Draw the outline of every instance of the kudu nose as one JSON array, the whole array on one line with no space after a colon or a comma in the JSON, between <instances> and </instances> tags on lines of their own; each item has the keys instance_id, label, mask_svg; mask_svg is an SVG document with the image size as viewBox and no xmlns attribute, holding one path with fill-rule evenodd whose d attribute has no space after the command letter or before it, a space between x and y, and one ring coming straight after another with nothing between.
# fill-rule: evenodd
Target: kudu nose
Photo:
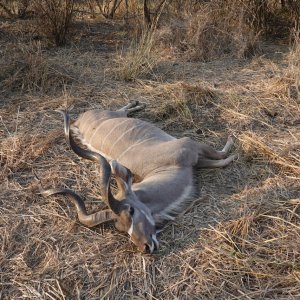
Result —
<instances>
[{"instance_id":1,"label":"kudu nose","mask_svg":"<svg viewBox=\"0 0 300 300\"><path fill-rule=\"evenodd\" d=\"M142 252L150 254L152 254L156 248L153 242L152 241L151 245L147 244L144 244L144 250L143 248Z\"/></svg>"},{"instance_id":2,"label":"kudu nose","mask_svg":"<svg viewBox=\"0 0 300 300\"><path fill-rule=\"evenodd\" d=\"M142 252L149 254L150 252L150 248L148 244L145 244L144 247L144 251Z\"/></svg>"},{"instance_id":3,"label":"kudu nose","mask_svg":"<svg viewBox=\"0 0 300 300\"><path fill-rule=\"evenodd\" d=\"M145 244L144 249L144 251L142 252L149 254L151 254L152 253L150 248L148 244Z\"/></svg>"}]
</instances>

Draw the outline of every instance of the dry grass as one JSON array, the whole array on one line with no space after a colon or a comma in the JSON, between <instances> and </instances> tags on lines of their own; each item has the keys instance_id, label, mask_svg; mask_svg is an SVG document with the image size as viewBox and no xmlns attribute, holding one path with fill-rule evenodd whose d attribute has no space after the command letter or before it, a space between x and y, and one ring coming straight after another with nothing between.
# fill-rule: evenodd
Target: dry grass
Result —
<instances>
[{"instance_id":1,"label":"dry grass","mask_svg":"<svg viewBox=\"0 0 300 300\"><path fill-rule=\"evenodd\" d=\"M162 22L157 41L159 47L165 50L166 55L180 57L192 61L207 61L227 56L234 57L250 57L259 52L259 46L258 42L259 34L246 22L249 6L245 1L236 0L234 1L207 1L199 4L192 8L187 4L185 9L181 8L177 14L171 13L168 21Z\"/></svg>"},{"instance_id":2,"label":"dry grass","mask_svg":"<svg viewBox=\"0 0 300 300\"><path fill-rule=\"evenodd\" d=\"M9 72L2 78L0 118L0 299L283 299L298 299L300 295L300 248L299 149L300 145L299 92L299 43L290 52L282 51L282 46L265 45L266 55L249 60L220 60L212 63L161 62L154 75L162 80L146 80L136 74L133 82L122 82L107 77L107 69L112 69L114 55L108 57L106 52L81 50L76 47L57 51L45 50L36 53L43 64L31 64L36 76L29 76L28 68L15 77ZM228 134L234 135L236 139L234 151L240 154L239 160L224 170L197 170L194 175L200 189L193 205L186 213L167 226L160 236L161 249L152 256L140 254L125 234L120 234L111 226L89 229L77 223L74 207L68 201L58 197L44 199L38 195L32 169L38 173L46 187L65 186L76 190L87 197L88 211L105 208L97 189L97 170L94 165L81 160L68 150L62 135L62 119L54 110L66 104L74 103L74 115L92 107L118 107L132 99L138 99L147 103L147 110L139 115L178 137L186 135L221 148ZM61 86L61 77L52 77L61 68L74 74L66 87ZM44 88L37 93L33 89L43 77L47 74ZM58 62L59 67L43 68L53 61ZM0 63L8 69L12 59ZM25 55L16 65L28 63ZM12 58L20 53L11 51Z\"/></svg>"},{"instance_id":3,"label":"dry grass","mask_svg":"<svg viewBox=\"0 0 300 300\"><path fill-rule=\"evenodd\" d=\"M70 84L74 79L68 70L63 68L52 58L45 54L45 51L41 50L41 45L38 41L37 43L23 44L15 45L16 49L12 52L11 45L4 48L0 63L2 71L0 88L2 93L8 93L14 91L21 91L33 93L37 92L48 93L53 93L61 89L64 84Z\"/></svg>"},{"instance_id":4,"label":"dry grass","mask_svg":"<svg viewBox=\"0 0 300 300\"><path fill-rule=\"evenodd\" d=\"M150 87L144 86L155 99L155 103L158 105L154 108L152 119L153 118L157 121L164 122L164 129L169 129L171 130L175 127L181 130L193 128L197 130L202 122L202 118L204 114L208 115L212 106L211 101L219 102L219 95L215 88L206 82L191 83L184 81L176 81L172 83L165 83L158 86Z\"/></svg>"},{"instance_id":5,"label":"dry grass","mask_svg":"<svg viewBox=\"0 0 300 300\"><path fill-rule=\"evenodd\" d=\"M154 46L154 32L151 30L144 30L140 37L139 36L138 41L133 41L129 47L125 50L121 50L116 56L115 63L116 61L117 66L114 72L116 78L127 81L133 81L142 76L150 75L154 74L153 70L157 64L159 58L158 53Z\"/></svg>"}]
</instances>

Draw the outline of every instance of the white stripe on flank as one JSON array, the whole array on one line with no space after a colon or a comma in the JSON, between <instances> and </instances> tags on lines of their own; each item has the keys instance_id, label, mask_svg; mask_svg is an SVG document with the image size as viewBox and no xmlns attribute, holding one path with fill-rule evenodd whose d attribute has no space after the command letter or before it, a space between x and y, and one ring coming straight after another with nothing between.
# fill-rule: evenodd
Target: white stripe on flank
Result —
<instances>
[{"instance_id":1,"label":"white stripe on flank","mask_svg":"<svg viewBox=\"0 0 300 300\"><path fill-rule=\"evenodd\" d=\"M102 141L100 149L102 148L106 140L109 136L115 129L123 124L127 121L129 120L130 122L130 119L126 119L122 121L123 122L118 123L110 130L106 136Z\"/></svg>"},{"instance_id":2,"label":"white stripe on flank","mask_svg":"<svg viewBox=\"0 0 300 300\"><path fill-rule=\"evenodd\" d=\"M109 162L113 159L105 153L102 152L95 148L91 145L90 144L83 141L81 142L89 148L87 149L89 149L94 152L98 153L102 156Z\"/></svg>"},{"instance_id":3,"label":"white stripe on flank","mask_svg":"<svg viewBox=\"0 0 300 300\"><path fill-rule=\"evenodd\" d=\"M87 128L83 131L85 132L89 132L91 126L93 126L94 122L90 122L89 124L88 122Z\"/></svg>"},{"instance_id":4,"label":"white stripe on flank","mask_svg":"<svg viewBox=\"0 0 300 300\"><path fill-rule=\"evenodd\" d=\"M120 158L125 155L128 151L135 147L144 143L150 140L154 140L158 138L155 137L151 137L153 138L149 138L145 140L138 142L130 146L123 152L118 156L117 160L120 161Z\"/></svg>"},{"instance_id":5,"label":"white stripe on flank","mask_svg":"<svg viewBox=\"0 0 300 300\"><path fill-rule=\"evenodd\" d=\"M73 132L83 145L87 146L88 149L94 152L98 153L103 156L103 157L109 161L113 160L112 159L111 157L106 154L95 148L89 143L84 139L79 130L77 127L75 127L71 129Z\"/></svg>"},{"instance_id":6,"label":"white stripe on flank","mask_svg":"<svg viewBox=\"0 0 300 300\"><path fill-rule=\"evenodd\" d=\"M104 119L106 120L102 121L103 122L99 125L91 136L89 140L89 143L91 143L91 142L94 137L99 131L99 129L103 126L106 121L110 120L112 119Z\"/></svg>"},{"instance_id":7,"label":"white stripe on flank","mask_svg":"<svg viewBox=\"0 0 300 300\"><path fill-rule=\"evenodd\" d=\"M134 129L144 126L143 122L142 124L137 125L137 126L135 125L130 128L124 132L123 131L122 135L118 137L118 138L113 144L110 148L110 151L111 153L114 147L124 136L126 134Z\"/></svg>"}]
</instances>

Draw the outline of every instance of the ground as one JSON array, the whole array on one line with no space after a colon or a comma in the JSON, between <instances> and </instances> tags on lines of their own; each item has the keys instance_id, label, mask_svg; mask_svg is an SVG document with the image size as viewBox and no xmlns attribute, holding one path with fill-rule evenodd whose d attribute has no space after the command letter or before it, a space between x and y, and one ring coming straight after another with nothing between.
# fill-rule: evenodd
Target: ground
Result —
<instances>
[{"instance_id":1,"label":"ground","mask_svg":"<svg viewBox=\"0 0 300 300\"><path fill-rule=\"evenodd\" d=\"M39 40L30 41L26 32L26 26L9 22L2 22L0 39L2 56L1 60L0 129L1 154L0 187L0 299L296 299L300 298L300 228L299 205L300 143L299 52L291 52L288 46L262 41L260 54L248 59L226 58L205 63L185 61L175 56L161 57L153 71L130 82L119 79L117 58L127 38L125 27L114 21L92 20L77 22L72 42L64 48L41 47ZM169 223L159 237L161 248L154 255L146 255L139 252L126 235L120 233L111 225L88 229L77 221L75 210L71 203L62 197L43 198L38 193L33 171L42 179L44 187L70 187L86 197L89 212L107 207L99 195L97 182L98 170L93 164L78 158L68 147L64 139L62 116L54 110L73 104L72 117L91 108L119 108L131 100L146 102L147 109L134 115L139 118L150 121L176 137L189 136L221 150L229 134L234 137L236 147L231 151L240 157L225 169L211 170L195 170L196 194L194 204L173 222Z\"/></svg>"}]
</instances>

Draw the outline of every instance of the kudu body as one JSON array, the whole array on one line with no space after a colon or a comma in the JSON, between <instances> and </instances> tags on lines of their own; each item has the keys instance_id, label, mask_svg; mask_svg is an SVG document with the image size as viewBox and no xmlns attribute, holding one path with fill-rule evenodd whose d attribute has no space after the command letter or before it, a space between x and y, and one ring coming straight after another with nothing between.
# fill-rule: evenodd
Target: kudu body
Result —
<instances>
[{"instance_id":1,"label":"kudu body","mask_svg":"<svg viewBox=\"0 0 300 300\"><path fill-rule=\"evenodd\" d=\"M90 227L114 219L117 229L127 232L140 250L152 253L159 245L156 236L157 229L167 220L171 220L186 207L193 190L193 167L206 168L224 167L234 160L235 155L227 156L233 143L230 137L222 151L217 151L205 144L199 143L187 137L178 139L149 123L138 119L128 118L126 114L144 108L137 103L131 103L117 111L93 110L82 113L73 124L70 133L70 122L68 113L64 112L65 133L72 149L80 156L95 161L100 164L100 187L102 196L108 203L111 210L100 211L93 214L87 213L83 202L79 196L71 190L61 189L41 190L41 193L47 196L60 193L70 195L76 206L79 219L82 223ZM110 189L111 174L114 174L118 188L117 196L113 196ZM73 135L77 137L89 150L82 149L74 140Z\"/></svg>"}]
</instances>

